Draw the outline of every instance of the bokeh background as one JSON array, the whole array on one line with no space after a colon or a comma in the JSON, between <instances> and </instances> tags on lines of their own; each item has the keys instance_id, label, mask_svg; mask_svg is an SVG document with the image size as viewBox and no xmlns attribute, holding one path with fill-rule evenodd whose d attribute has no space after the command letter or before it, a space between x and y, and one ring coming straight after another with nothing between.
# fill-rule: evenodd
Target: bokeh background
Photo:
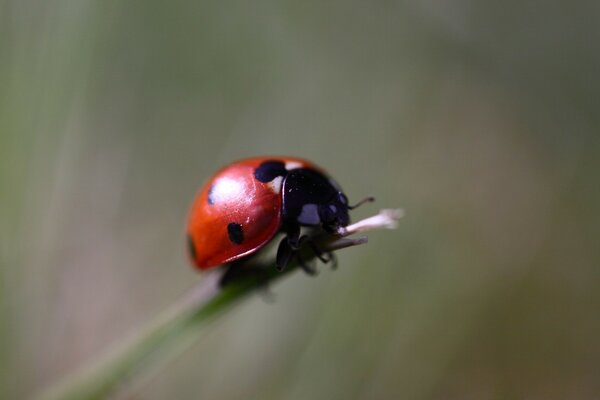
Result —
<instances>
[{"instance_id":1,"label":"bokeh background","mask_svg":"<svg viewBox=\"0 0 600 400\"><path fill-rule=\"evenodd\" d=\"M325 267L316 279L297 273L274 286L275 304L256 296L205 328L192 349L127 388L117 398L146 399L591 399L600 397L600 167L599 136L600 7L598 2L452 0L360 1L200 1L1 0L0 11L0 398L27 398L89 360L170 305L200 278L185 258L183 228L188 206L196 191L217 167L238 158L260 154L288 154L306 157L328 168L353 200L372 193L379 201L355 211L355 219L374 213L379 207L404 207L407 214L396 231L372 232L369 245L339 252L340 269L333 272Z\"/></svg>"}]
</instances>

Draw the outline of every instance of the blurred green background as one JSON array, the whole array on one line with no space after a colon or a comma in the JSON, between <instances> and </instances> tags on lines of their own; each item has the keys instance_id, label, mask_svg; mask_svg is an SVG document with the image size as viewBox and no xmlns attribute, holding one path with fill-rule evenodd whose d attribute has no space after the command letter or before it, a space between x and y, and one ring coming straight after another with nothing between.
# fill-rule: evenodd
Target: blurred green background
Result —
<instances>
[{"instance_id":1,"label":"blurred green background","mask_svg":"<svg viewBox=\"0 0 600 400\"><path fill-rule=\"evenodd\" d=\"M600 397L600 209L600 103L600 7L597 2L432 0L358 2L284 1L233 2L56 0L0 0L0 398L26 398L89 360L167 307L200 278L185 258L183 228L188 206L196 191L215 169L237 158L261 154L287 154L305 157L327 167L354 201L372 193L379 201L355 211L355 219L374 213L380 207L404 207L407 214L396 231L372 232L369 245L339 252L340 267L335 273L324 267L316 280L299 273L272 287L277 299L272 305L256 296L206 328L190 351L119 393L118 399L591 399Z\"/></svg>"}]
</instances>

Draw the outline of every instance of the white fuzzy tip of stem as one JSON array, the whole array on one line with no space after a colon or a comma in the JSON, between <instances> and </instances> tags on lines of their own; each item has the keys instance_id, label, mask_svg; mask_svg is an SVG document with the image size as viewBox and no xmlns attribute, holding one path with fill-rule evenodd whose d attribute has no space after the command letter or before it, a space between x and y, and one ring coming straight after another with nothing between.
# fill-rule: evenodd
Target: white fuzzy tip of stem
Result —
<instances>
[{"instance_id":1,"label":"white fuzzy tip of stem","mask_svg":"<svg viewBox=\"0 0 600 400\"><path fill-rule=\"evenodd\" d=\"M404 211L401 209L382 209L378 214L364 219L346 227L342 228L337 233L342 236L347 236L355 233L362 232L374 229L396 229L398 224L398 220L404 216Z\"/></svg>"},{"instance_id":2,"label":"white fuzzy tip of stem","mask_svg":"<svg viewBox=\"0 0 600 400\"><path fill-rule=\"evenodd\" d=\"M398 220L403 217L404 213L403 209L382 209L378 214L364 219L346 227L339 228L334 237L328 236L321 245L322 250L332 251L367 243L367 238L365 237L350 239L344 238L350 235L361 232L377 229L393 229L397 228Z\"/></svg>"}]
</instances>

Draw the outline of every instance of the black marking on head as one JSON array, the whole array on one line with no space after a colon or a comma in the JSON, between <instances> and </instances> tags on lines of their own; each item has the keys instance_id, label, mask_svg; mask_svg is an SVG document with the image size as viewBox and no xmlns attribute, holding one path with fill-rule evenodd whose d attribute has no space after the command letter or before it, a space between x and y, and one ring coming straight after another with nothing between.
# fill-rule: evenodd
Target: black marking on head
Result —
<instances>
[{"instance_id":1,"label":"black marking on head","mask_svg":"<svg viewBox=\"0 0 600 400\"><path fill-rule=\"evenodd\" d=\"M285 167L285 165L283 162L275 160L270 160L262 163L257 167L254 173L255 178L259 181L265 183L269 182L279 176L286 176L288 172Z\"/></svg>"},{"instance_id":2,"label":"black marking on head","mask_svg":"<svg viewBox=\"0 0 600 400\"><path fill-rule=\"evenodd\" d=\"M214 184L208 189L207 201L209 205L213 205L215 203L214 194L214 190L215 186Z\"/></svg>"},{"instance_id":3,"label":"black marking on head","mask_svg":"<svg viewBox=\"0 0 600 400\"><path fill-rule=\"evenodd\" d=\"M195 245L193 239L189 233L187 236L187 243L188 251L191 257L195 260L197 255Z\"/></svg>"},{"instance_id":4,"label":"black marking on head","mask_svg":"<svg viewBox=\"0 0 600 400\"><path fill-rule=\"evenodd\" d=\"M244 240L244 234L243 229L241 224L236 223L232 222L233 223L229 223L227 227L228 235L230 241L235 244L241 244Z\"/></svg>"}]
</instances>

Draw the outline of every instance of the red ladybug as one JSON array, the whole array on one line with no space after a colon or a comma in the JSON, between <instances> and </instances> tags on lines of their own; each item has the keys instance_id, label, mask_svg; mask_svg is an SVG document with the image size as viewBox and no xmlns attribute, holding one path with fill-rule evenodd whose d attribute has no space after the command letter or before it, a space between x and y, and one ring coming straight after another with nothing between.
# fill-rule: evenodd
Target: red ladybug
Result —
<instances>
[{"instance_id":1,"label":"red ladybug","mask_svg":"<svg viewBox=\"0 0 600 400\"><path fill-rule=\"evenodd\" d=\"M189 253L192 260L199 269L204 270L249 256L266 245L279 231L286 234L278 249L277 266L281 269L287 264L294 250L298 248L301 226L319 227L332 233L338 228L349 224L348 199L341 189L321 168L306 160L292 157L257 157L237 161L219 170L202 189L192 205L187 228Z\"/></svg>"}]
</instances>

